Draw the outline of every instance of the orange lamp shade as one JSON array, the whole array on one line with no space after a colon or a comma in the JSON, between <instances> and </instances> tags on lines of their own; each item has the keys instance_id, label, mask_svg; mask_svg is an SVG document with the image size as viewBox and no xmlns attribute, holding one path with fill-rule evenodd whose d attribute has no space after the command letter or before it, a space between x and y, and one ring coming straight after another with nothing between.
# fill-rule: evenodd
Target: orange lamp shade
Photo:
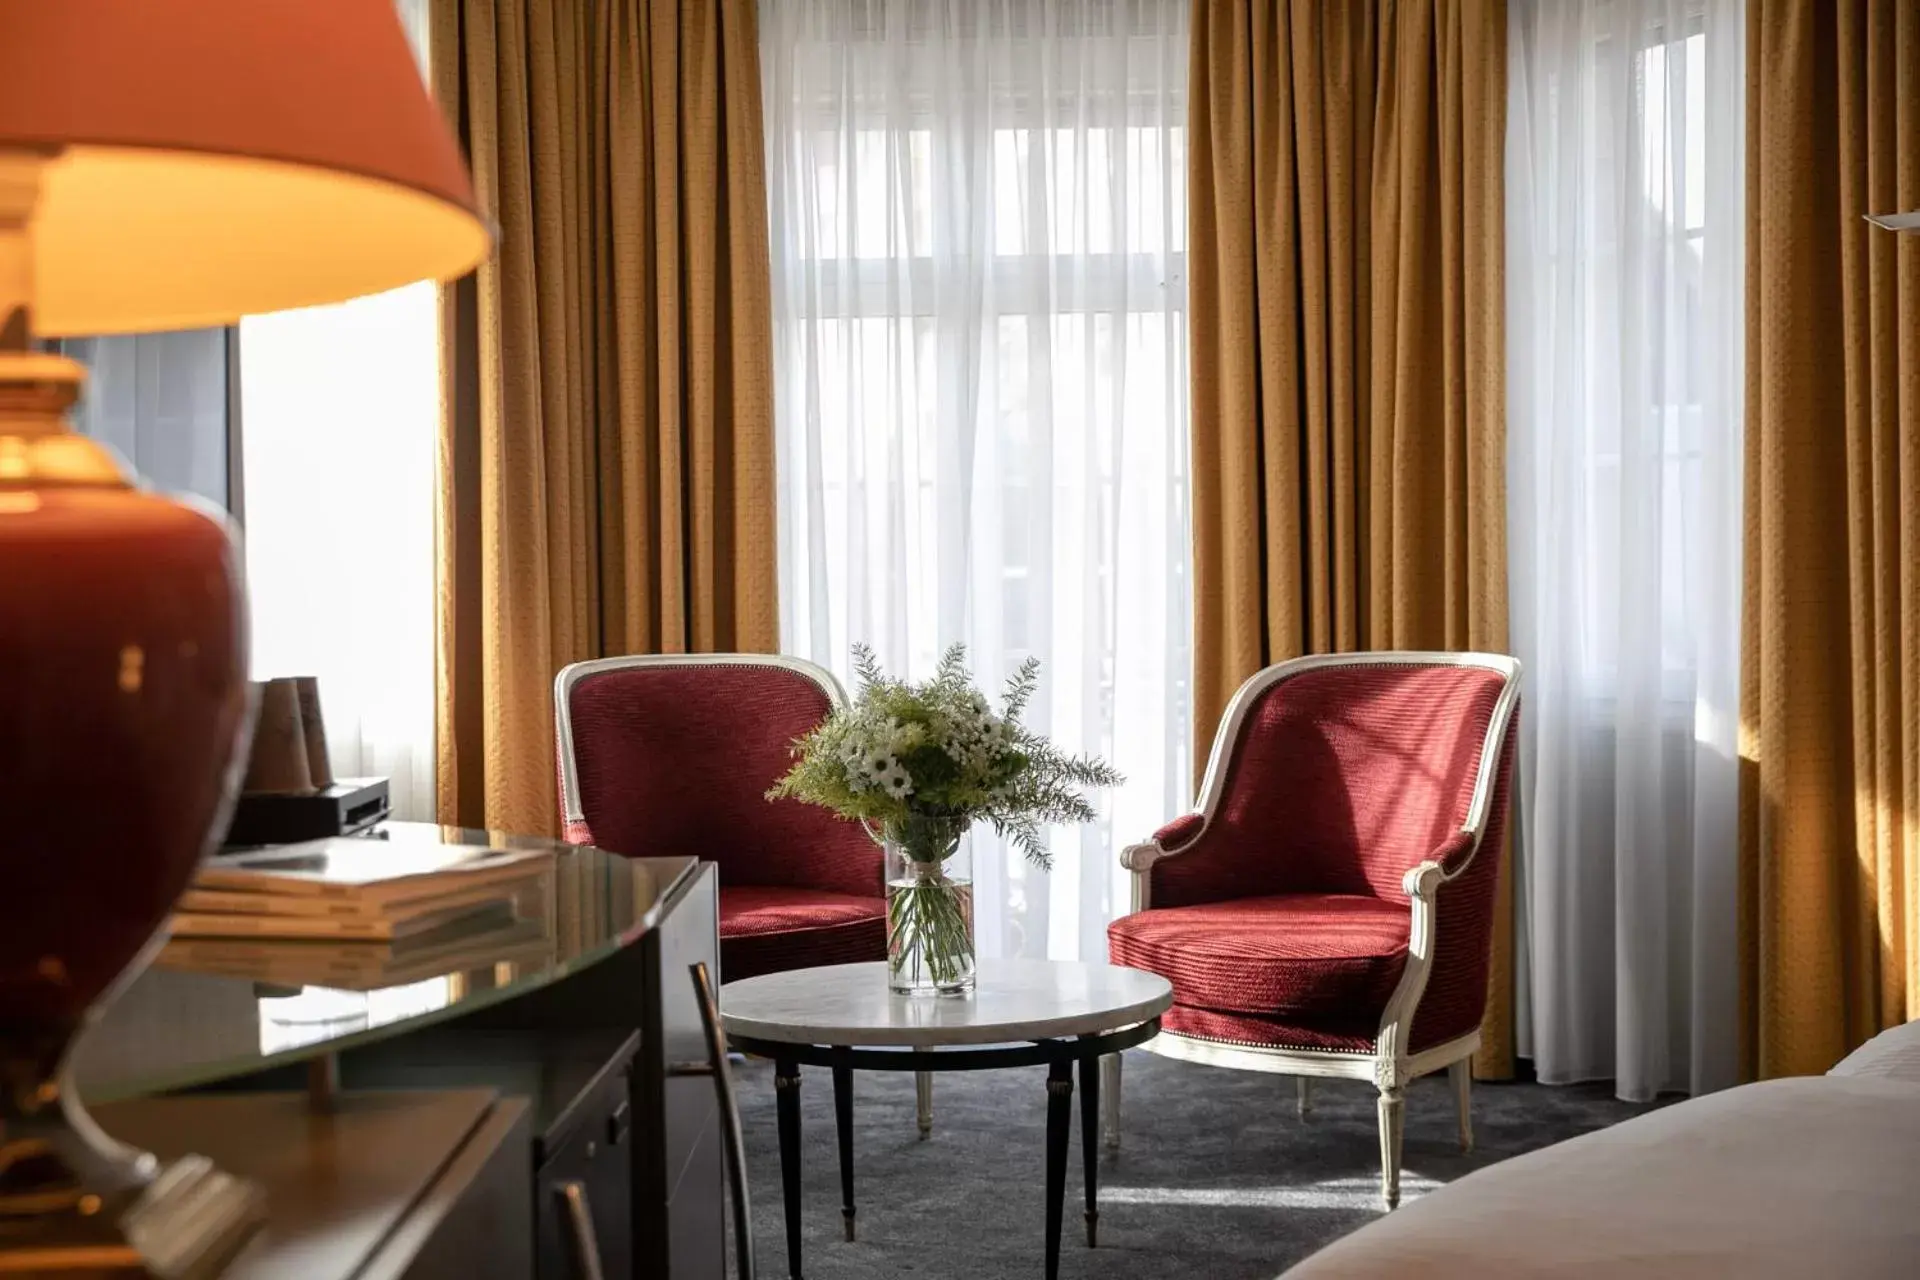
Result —
<instances>
[{"instance_id":1,"label":"orange lamp shade","mask_svg":"<svg viewBox=\"0 0 1920 1280\"><path fill-rule=\"evenodd\" d=\"M32 219L33 331L44 336L115 333L224 324L247 314L339 301L421 280L454 278L484 259L491 240L448 125L426 90L391 0L0 0L0 150L44 155Z\"/></svg>"}]
</instances>

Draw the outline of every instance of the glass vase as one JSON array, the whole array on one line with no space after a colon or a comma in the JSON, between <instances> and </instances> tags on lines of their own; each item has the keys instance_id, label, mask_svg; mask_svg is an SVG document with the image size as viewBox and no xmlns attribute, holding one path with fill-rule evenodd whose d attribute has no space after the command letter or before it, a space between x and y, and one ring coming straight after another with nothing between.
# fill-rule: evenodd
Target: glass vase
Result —
<instances>
[{"instance_id":1,"label":"glass vase","mask_svg":"<svg viewBox=\"0 0 1920 1280\"><path fill-rule=\"evenodd\" d=\"M892 838L885 840L888 964L890 986L894 992L912 996L967 995L974 988L976 971L973 911L973 891L970 846L963 829L945 841L905 843Z\"/></svg>"}]
</instances>

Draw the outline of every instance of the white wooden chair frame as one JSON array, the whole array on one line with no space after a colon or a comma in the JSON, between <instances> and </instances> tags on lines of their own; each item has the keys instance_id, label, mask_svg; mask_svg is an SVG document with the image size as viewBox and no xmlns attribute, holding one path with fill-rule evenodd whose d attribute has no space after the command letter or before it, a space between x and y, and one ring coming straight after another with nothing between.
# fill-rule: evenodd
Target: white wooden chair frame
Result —
<instances>
[{"instance_id":1,"label":"white wooden chair frame","mask_svg":"<svg viewBox=\"0 0 1920 1280\"><path fill-rule=\"evenodd\" d=\"M1271 687L1306 672L1346 667L1404 666L1477 666L1499 673L1503 683L1487 727L1468 813L1460 833L1471 841L1466 857L1449 873L1438 861L1424 861L1406 872L1402 882L1410 907L1409 953L1404 971L1383 1012L1372 1052L1273 1047L1222 1041L1165 1031L1141 1047L1162 1056L1207 1064L1297 1077L1299 1114L1310 1111L1313 1078L1348 1078L1370 1081L1377 1087L1383 1201L1390 1210L1399 1203L1405 1086L1415 1078L1446 1067L1454 1087L1462 1150L1471 1150L1470 1060L1480 1043L1480 1029L1415 1054L1408 1051L1414 1016L1429 980L1436 937L1439 889L1470 867L1484 836L1507 733L1518 703L1521 665L1515 658L1492 654L1399 651L1302 657L1265 668L1243 683L1230 704L1212 749L1197 808L1203 825L1173 851L1150 839L1123 849L1119 860L1132 875L1132 911L1150 908L1151 866L1194 847L1223 802L1228 768L1249 714ZM1120 1135L1121 1058L1114 1054L1102 1060L1105 1135L1108 1147L1118 1147Z\"/></svg>"},{"instance_id":2,"label":"white wooden chair frame","mask_svg":"<svg viewBox=\"0 0 1920 1280\"><path fill-rule=\"evenodd\" d=\"M553 694L556 740L560 762L563 821L564 828L586 821L582 806L570 708L570 693L581 680L609 672L640 668L757 667L781 669L798 675L820 688L833 711L843 707L847 701L844 689L830 671L812 662L790 656L748 653L624 655L577 662L562 668L555 678ZM916 1073L918 1135L925 1140L932 1131L932 1073ZM724 979L723 971L716 981L716 990Z\"/></svg>"}]
</instances>

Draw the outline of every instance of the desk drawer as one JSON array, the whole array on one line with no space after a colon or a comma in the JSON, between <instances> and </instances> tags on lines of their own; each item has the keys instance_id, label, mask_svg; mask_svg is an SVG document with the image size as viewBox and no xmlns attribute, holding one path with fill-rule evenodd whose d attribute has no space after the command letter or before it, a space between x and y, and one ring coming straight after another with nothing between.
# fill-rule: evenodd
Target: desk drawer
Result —
<instances>
[{"instance_id":1,"label":"desk drawer","mask_svg":"<svg viewBox=\"0 0 1920 1280\"><path fill-rule=\"evenodd\" d=\"M568 1197L570 1188L585 1204L605 1278L633 1276L632 1168L631 1133L623 1129L628 1110L625 1094L626 1077L621 1076L612 1102L592 1107L586 1123L572 1127L564 1141L549 1153L535 1175L536 1259L538 1280L579 1280L583 1273L579 1266L579 1246Z\"/></svg>"}]
</instances>

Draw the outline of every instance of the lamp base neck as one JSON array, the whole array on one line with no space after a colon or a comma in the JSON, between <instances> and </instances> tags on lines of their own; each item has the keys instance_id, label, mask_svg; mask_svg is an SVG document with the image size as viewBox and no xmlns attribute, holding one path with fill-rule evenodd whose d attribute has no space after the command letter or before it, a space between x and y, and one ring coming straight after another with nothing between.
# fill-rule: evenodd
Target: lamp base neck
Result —
<instances>
[{"instance_id":1,"label":"lamp base neck","mask_svg":"<svg viewBox=\"0 0 1920 1280\"><path fill-rule=\"evenodd\" d=\"M70 430L67 414L78 399L86 374L85 368L66 356L18 350L0 350L0 492L53 486L128 488L133 474L110 448Z\"/></svg>"}]
</instances>

